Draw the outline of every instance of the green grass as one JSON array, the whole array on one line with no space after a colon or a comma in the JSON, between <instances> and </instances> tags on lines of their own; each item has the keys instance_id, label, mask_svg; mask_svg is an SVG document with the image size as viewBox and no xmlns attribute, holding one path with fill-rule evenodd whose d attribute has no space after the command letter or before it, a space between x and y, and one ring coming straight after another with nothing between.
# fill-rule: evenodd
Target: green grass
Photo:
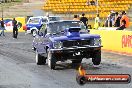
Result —
<instances>
[{"instance_id":1,"label":"green grass","mask_svg":"<svg viewBox=\"0 0 132 88\"><path fill-rule=\"evenodd\" d=\"M15 2L22 2L24 0L15 0Z\"/></svg>"}]
</instances>

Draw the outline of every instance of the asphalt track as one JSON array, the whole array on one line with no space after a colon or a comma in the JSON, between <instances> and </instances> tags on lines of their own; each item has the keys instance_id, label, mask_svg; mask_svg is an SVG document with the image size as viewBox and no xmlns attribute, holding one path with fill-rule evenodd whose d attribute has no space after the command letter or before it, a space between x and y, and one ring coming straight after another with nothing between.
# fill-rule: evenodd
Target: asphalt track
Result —
<instances>
[{"instance_id":1,"label":"asphalt track","mask_svg":"<svg viewBox=\"0 0 132 88\"><path fill-rule=\"evenodd\" d=\"M33 37L30 35L26 35L23 33L19 33L18 38L19 39L13 39L12 37L12 33L5 33L6 36L4 37L0 37L0 88L132 88L132 83L126 84L86 84L82 86L78 85L76 81L77 67L72 66L70 61L64 62L59 62L56 70L50 70L48 66L46 65L37 66L35 62L35 52L31 50L31 45ZM91 59L84 59L82 62L82 64L86 70L88 74L128 74L132 75L132 57L130 56L119 55L117 54L106 52L103 51L102 54L102 62L100 66L100 67L97 68L93 67L92 62L91 64Z\"/></svg>"}]
</instances>

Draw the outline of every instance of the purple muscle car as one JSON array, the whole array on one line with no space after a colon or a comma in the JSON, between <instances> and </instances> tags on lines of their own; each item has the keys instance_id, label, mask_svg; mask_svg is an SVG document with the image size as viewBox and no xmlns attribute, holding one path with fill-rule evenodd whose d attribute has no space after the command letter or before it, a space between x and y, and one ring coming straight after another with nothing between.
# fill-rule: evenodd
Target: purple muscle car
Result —
<instances>
[{"instance_id":1,"label":"purple muscle car","mask_svg":"<svg viewBox=\"0 0 132 88\"><path fill-rule=\"evenodd\" d=\"M48 62L48 66L52 69L55 69L56 63L58 61L60 61L71 60L73 64L80 63L81 63L83 58L92 58L92 61L94 65L99 65L101 61L101 40L99 35L91 34L90 35L88 31L82 22L78 21L67 20L63 20L63 21L50 22L46 24L43 25L40 30L37 36L36 35L33 41L33 48L36 52L36 61L37 65L41 65L46 63L46 58Z\"/></svg>"}]
</instances>

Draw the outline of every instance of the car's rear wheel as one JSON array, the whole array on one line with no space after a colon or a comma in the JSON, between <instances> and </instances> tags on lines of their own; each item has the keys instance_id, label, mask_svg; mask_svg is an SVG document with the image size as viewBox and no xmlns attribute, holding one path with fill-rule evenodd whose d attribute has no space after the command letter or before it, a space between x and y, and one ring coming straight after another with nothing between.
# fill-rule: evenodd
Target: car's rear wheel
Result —
<instances>
[{"instance_id":1,"label":"car's rear wheel","mask_svg":"<svg viewBox=\"0 0 132 88\"><path fill-rule=\"evenodd\" d=\"M44 65L46 62L46 58L43 56L39 54L38 53L36 50L36 64L39 65Z\"/></svg>"},{"instance_id":2,"label":"car's rear wheel","mask_svg":"<svg viewBox=\"0 0 132 88\"><path fill-rule=\"evenodd\" d=\"M94 65L99 65L101 61L101 51L99 50L100 51L96 51L93 55L92 61Z\"/></svg>"},{"instance_id":3,"label":"car's rear wheel","mask_svg":"<svg viewBox=\"0 0 132 88\"><path fill-rule=\"evenodd\" d=\"M48 66L51 67L49 68L54 70L55 69L56 61L56 60L53 54L49 51L48 52L48 57L47 55L48 62Z\"/></svg>"}]
</instances>

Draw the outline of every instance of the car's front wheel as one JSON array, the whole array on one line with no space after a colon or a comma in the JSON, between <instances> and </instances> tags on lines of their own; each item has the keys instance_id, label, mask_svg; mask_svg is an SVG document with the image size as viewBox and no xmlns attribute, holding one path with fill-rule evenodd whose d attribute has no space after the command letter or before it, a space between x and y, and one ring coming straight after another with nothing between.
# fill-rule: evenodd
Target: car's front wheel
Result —
<instances>
[{"instance_id":1,"label":"car's front wheel","mask_svg":"<svg viewBox=\"0 0 132 88\"><path fill-rule=\"evenodd\" d=\"M54 70L55 69L56 61L56 60L53 54L49 51L48 52L48 57L47 55L48 62L48 66L51 67L49 68Z\"/></svg>"},{"instance_id":2,"label":"car's front wheel","mask_svg":"<svg viewBox=\"0 0 132 88\"><path fill-rule=\"evenodd\" d=\"M36 48L34 47L32 47L32 50L36 51Z\"/></svg>"},{"instance_id":3,"label":"car's front wheel","mask_svg":"<svg viewBox=\"0 0 132 88\"><path fill-rule=\"evenodd\" d=\"M46 58L43 56L39 54L38 53L36 50L36 64L39 65L44 65L46 62Z\"/></svg>"},{"instance_id":4,"label":"car's front wheel","mask_svg":"<svg viewBox=\"0 0 132 88\"><path fill-rule=\"evenodd\" d=\"M96 51L93 55L92 61L94 65L99 65L101 61L101 51L99 50L100 51Z\"/></svg>"}]
</instances>

